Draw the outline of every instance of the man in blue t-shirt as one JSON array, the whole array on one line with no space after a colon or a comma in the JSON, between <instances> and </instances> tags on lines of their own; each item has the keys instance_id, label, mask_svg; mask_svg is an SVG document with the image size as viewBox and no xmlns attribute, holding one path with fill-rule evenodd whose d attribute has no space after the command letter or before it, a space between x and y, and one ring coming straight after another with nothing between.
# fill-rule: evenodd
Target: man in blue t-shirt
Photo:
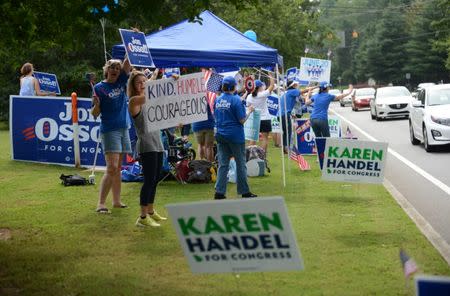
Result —
<instances>
[{"instance_id":1,"label":"man in blue t-shirt","mask_svg":"<svg viewBox=\"0 0 450 296\"><path fill-rule=\"evenodd\" d=\"M250 192L247 180L246 160L245 151L245 140L243 123L247 120L250 113L254 111L253 107L249 107L249 113L247 114L239 96L234 94L236 87L236 82L233 76L226 76L222 82L222 88L223 94L216 99L214 106L214 113L216 125L216 132L215 136L217 141L219 167L215 189L215 199L225 199L226 188L227 184L227 176L229 169L230 158L234 157L236 163L237 191L244 198L256 197L256 195Z\"/></svg>"},{"instance_id":2,"label":"man in blue t-shirt","mask_svg":"<svg viewBox=\"0 0 450 296\"><path fill-rule=\"evenodd\" d=\"M337 96L328 93L331 84L325 82L321 82L319 89L319 93L310 98L311 92L312 91L308 91L306 98L306 105L314 104L313 110L310 117L311 123L314 133L316 137L330 137L330 133L328 121L328 112L329 106L332 101L337 101L344 97L348 95L353 91L353 87L350 88L347 93L344 93Z\"/></svg>"},{"instance_id":3,"label":"man in blue t-shirt","mask_svg":"<svg viewBox=\"0 0 450 296\"><path fill-rule=\"evenodd\" d=\"M290 143L287 141L290 141L292 132L291 115L293 109L296 103L301 101L301 95L317 87L312 87L301 90L298 89L300 83L296 80L291 80L287 82L287 89L285 93L281 98L280 103L280 113L282 117L281 120L283 121L281 122L283 133L283 141L284 151L287 155L288 148Z\"/></svg>"}]
</instances>

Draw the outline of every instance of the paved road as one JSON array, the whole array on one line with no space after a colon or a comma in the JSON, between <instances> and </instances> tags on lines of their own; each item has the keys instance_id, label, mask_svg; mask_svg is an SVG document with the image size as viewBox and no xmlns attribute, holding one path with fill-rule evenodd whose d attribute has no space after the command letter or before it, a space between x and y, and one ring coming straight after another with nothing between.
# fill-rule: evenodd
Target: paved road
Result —
<instances>
[{"instance_id":1,"label":"paved road","mask_svg":"<svg viewBox=\"0 0 450 296\"><path fill-rule=\"evenodd\" d=\"M379 122L371 120L369 111L354 112L348 107L343 108L333 103L330 108L357 126L378 141L388 142L391 150L388 157L385 176L394 186L447 243L450 244L450 147L444 147L433 153L427 153L422 145L413 146L409 140L408 120L404 119L387 120ZM352 133L357 135L359 139L366 139L366 137L353 128ZM407 159L412 165L407 165L398 157ZM344 131L348 125L344 120L342 124ZM415 171L411 166L416 168Z\"/></svg>"}]
</instances>

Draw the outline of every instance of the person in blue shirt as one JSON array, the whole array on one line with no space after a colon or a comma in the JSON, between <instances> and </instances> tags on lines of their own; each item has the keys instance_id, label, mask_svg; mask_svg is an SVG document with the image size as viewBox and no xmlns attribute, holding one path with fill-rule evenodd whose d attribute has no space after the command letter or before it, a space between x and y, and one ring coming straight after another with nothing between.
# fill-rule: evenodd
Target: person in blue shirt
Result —
<instances>
[{"instance_id":1,"label":"person in blue shirt","mask_svg":"<svg viewBox=\"0 0 450 296\"><path fill-rule=\"evenodd\" d=\"M234 94L236 89L236 82L233 76L226 76L222 82L222 95L217 98L214 105L214 113L216 125L216 137L218 152L218 159L219 165L217 179L215 187L215 199L225 199L226 188L227 184L227 176L229 169L230 158L234 157L236 163L237 187L237 191L244 199L258 196L251 193L248 185L247 178L246 160L245 151L245 140L243 123L249 118L250 113L254 111L254 107L249 107L249 113L247 114L239 96Z\"/></svg>"},{"instance_id":2,"label":"person in blue shirt","mask_svg":"<svg viewBox=\"0 0 450 296\"><path fill-rule=\"evenodd\" d=\"M208 115L208 119L204 121L196 122L192 123L192 129L196 138L198 144L198 148L200 159L205 159L211 162L215 161L214 160L214 131L215 121L209 106L208 104L207 109Z\"/></svg>"},{"instance_id":3,"label":"person in blue shirt","mask_svg":"<svg viewBox=\"0 0 450 296\"><path fill-rule=\"evenodd\" d=\"M300 83L296 80L291 80L287 82L287 89L284 95L281 97L280 104L281 123L283 132L283 139L284 153L287 154L288 148L288 140L290 141L292 133L291 114L295 104L301 100L301 95L316 87L312 87L301 90L298 89Z\"/></svg>"},{"instance_id":4,"label":"person in blue shirt","mask_svg":"<svg viewBox=\"0 0 450 296\"><path fill-rule=\"evenodd\" d=\"M106 164L106 172L103 177L101 183L97 208L97 213L110 213L105 205L106 199L110 191L112 191L113 199L113 207L118 208L124 208L128 207L121 202L121 165L124 154L132 152L130 139L128 130L131 123L127 106L127 100L126 87L131 66L126 57L123 63L119 60L108 60L103 68L104 75L105 79L94 86L94 90L92 114L96 117L101 115L100 134L101 142Z\"/></svg>"},{"instance_id":5,"label":"person in blue shirt","mask_svg":"<svg viewBox=\"0 0 450 296\"><path fill-rule=\"evenodd\" d=\"M337 96L328 93L330 86L332 85L326 82L321 82L319 89L319 93L311 97L311 91L308 91L306 98L306 105L309 105L314 102L314 106L310 118L312 128L316 137L330 137L330 133L328 121L328 112L329 106L332 101L337 101L346 96L352 93L353 87L351 86L346 93L341 94Z\"/></svg>"}]
</instances>

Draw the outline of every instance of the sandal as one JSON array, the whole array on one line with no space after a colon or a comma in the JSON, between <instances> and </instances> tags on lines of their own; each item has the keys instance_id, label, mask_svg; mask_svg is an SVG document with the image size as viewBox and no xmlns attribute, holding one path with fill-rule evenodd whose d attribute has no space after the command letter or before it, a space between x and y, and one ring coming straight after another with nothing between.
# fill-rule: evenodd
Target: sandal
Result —
<instances>
[{"instance_id":1,"label":"sandal","mask_svg":"<svg viewBox=\"0 0 450 296\"><path fill-rule=\"evenodd\" d=\"M117 208L127 208L129 207L125 204L121 204L119 205L115 205L112 207Z\"/></svg>"},{"instance_id":2,"label":"sandal","mask_svg":"<svg viewBox=\"0 0 450 296\"><path fill-rule=\"evenodd\" d=\"M110 213L109 209L105 208L98 208L97 210L96 208L96 213L103 214L108 214Z\"/></svg>"}]
</instances>

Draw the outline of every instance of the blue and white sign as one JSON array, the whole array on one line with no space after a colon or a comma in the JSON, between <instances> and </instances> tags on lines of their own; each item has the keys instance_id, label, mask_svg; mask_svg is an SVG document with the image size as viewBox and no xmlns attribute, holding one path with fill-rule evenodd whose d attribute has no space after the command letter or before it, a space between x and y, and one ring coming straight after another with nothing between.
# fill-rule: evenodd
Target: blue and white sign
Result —
<instances>
[{"instance_id":1,"label":"blue and white sign","mask_svg":"<svg viewBox=\"0 0 450 296\"><path fill-rule=\"evenodd\" d=\"M301 57L299 78L301 84L308 84L311 82L319 82L317 83L325 82L330 83L331 66L331 62L332 61L328 60L309 58Z\"/></svg>"},{"instance_id":2,"label":"blue and white sign","mask_svg":"<svg viewBox=\"0 0 450 296\"><path fill-rule=\"evenodd\" d=\"M267 104L268 110L270 115L274 116L278 116L279 102L279 101L278 97L274 95L271 95L267 97Z\"/></svg>"},{"instance_id":3,"label":"blue and white sign","mask_svg":"<svg viewBox=\"0 0 450 296\"><path fill-rule=\"evenodd\" d=\"M315 139L315 135L311 127L310 120L308 119L298 119L297 122L296 132L297 134L297 147L298 151L302 154L316 154ZM335 116L329 116L328 120L330 131L330 138L340 138L342 134L341 129L341 122L339 118Z\"/></svg>"},{"instance_id":4,"label":"blue and white sign","mask_svg":"<svg viewBox=\"0 0 450 296\"><path fill-rule=\"evenodd\" d=\"M260 127L261 115L259 110L254 110L247 119L244 124L244 130L245 138L246 140L255 141L259 141L259 135Z\"/></svg>"},{"instance_id":5,"label":"blue and white sign","mask_svg":"<svg viewBox=\"0 0 450 296\"><path fill-rule=\"evenodd\" d=\"M141 32L135 32L131 30L119 29L122 40L130 63L132 66L146 68L155 67L153 60L146 42L145 35Z\"/></svg>"},{"instance_id":6,"label":"blue and white sign","mask_svg":"<svg viewBox=\"0 0 450 296\"><path fill-rule=\"evenodd\" d=\"M420 275L415 277L416 291L416 296L446 296L450 295L450 277L436 276L430 276Z\"/></svg>"},{"instance_id":7,"label":"blue and white sign","mask_svg":"<svg viewBox=\"0 0 450 296\"><path fill-rule=\"evenodd\" d=\"M163 74L165 78L169 78L174 74L178 75L179 76L181 72L180 69L181 68L165 68L164 70L164 74Z\"/></svg>"},{"instance_id":8,"label":"blue and white sign","mask_svg":"<svg viewBox=\"0 0 450 296\"><path fill-rule=\"evenodd\" d=\"M10 96L10 120L11 154L13 160L47 163L74 166L74 161L73 140L72 109L71 98L67 97ZM81 166L92 166L95 154L96 146L99 136L99 130L100 118L94 119L90 112L91 106L91 99L85 98L78 98L78 105L79 132L80 152L80 158ZM105 166L105 163L100 144L97 162L97 166Z\"/></svg>"},{"instance_id":9,"label":"blue and white sign","mask_svg":"<svg viewBox=\"0 0 450 296\"><path fill-rule=\"evenodd\" d=\"M59 95L61 94L60 89L57 78L55 74L46 73L42 72L37 72L35 71L33 75L37 80L39 84L40 90L44 92L49 92L49 93L53 92Z\"/></svg>"},{"instance_id":10,"label":"blue and white sign","mask_svg":"<svg viewBox=\"0 0 450 296\"><path fill-rule=\"evenodd\" d=\"M293 80L298 78L298 74L299 72L297 68L295 67L291 68L289 68L286 72L286 80Z\"/></svg>"}]
</instances>

